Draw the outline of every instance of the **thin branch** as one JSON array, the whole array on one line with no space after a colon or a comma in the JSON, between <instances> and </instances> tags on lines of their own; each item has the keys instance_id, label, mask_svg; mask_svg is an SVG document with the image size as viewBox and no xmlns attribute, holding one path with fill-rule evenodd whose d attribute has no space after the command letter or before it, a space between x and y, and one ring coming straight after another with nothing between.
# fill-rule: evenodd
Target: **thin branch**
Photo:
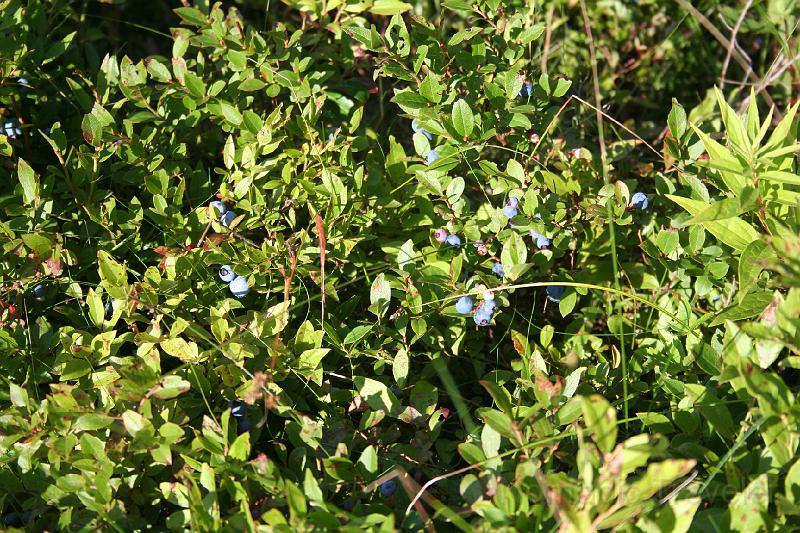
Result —
<instances>
[{"instance_id":1,"label":"thin branch","mask_svg":"<svg viewBox=\"0 0 800 533\"><path fill-rule=\"evenodd\" d=\"M747 1L731 33L730 41L727 49L727 53L722 68L720 85L724 88L724 82L728 68L736 42L736 38L742 23L745 18L748 11L752 4L752 0L747 0Z\"/></svg>"}]
</instances>

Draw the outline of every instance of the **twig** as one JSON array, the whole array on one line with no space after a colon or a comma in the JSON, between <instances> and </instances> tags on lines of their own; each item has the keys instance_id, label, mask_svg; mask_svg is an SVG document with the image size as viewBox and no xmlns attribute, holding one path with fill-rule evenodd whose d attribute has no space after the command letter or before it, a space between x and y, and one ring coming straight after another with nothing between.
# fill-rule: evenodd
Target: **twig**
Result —
<instances>
[{"instance_id":1,"label":"twig","mask_svg":"<svg viewBox=\"0 0 800 533\"><path fill-rule=\"evenodd\" d=\"M760 81L751 66L751 61L742 54L739 50L732 46L726 37L698 10L686 0L675 0L679 5L687 11L727 49L731 50L733 59L744 69L748 77L757 82ZM770 106L775 108L774 114L777 120L781 119L783 115L777 108L774 101L762 86L759 91Z\"/></svg>"},{"instance_id":2,"label":"twig","mask_svg":"<svg viewBox=\"0 0 800 533\"><path fill-rule=\"evenodd\" d=\"M324 328L325 304L325 270L326 248L326 240L324 222L319 212L317 212L315 219L316 228L317 230L319 239L321 276L321 323Z\"/></svg>"},{"instance_id":3,"label":"twig","mask_svg":"<svg viewBox=\"0 0 800 533\"><path fill-rule=\"evenodd\" d=\"M540 69L542 73L547 73L547 65L550 48L550 45L552 33L552 23L554 8L552 4L547 11L545 23L546 25L546 31L542 54Z\"/></svg>"},{"instance_id":4,"label":"twig","mask_svg":"<svg viewBox=\"0 0 800 533\"><path fill-rule=\"evenodd\" d=\"M288 313L288 309L290 298L291 283L295 274L297 263L297 257L290 243L286 241L286 245L290 260L290 268L288 276L283 266L279 266L279 271L284 278L284 297L283 301L286 313ZM276 363L281 336L281 331L278 331L275 337L273 345L273 352L271 360L271 370L274 370Z\"/></svg>"},{"instance_id":5,"label":"twig","mask_svg":"<svg viewBox=\"0 0 800 533\"><path fill-rule=\"evenodd\" d=\"M722 89L724 86L724 82L730 61L735 45L738 32L748 11L752 4L752 0L747 0L747 1L732 31L725 59L722 67L720 84Z\"/></svg>"}]
</instances>

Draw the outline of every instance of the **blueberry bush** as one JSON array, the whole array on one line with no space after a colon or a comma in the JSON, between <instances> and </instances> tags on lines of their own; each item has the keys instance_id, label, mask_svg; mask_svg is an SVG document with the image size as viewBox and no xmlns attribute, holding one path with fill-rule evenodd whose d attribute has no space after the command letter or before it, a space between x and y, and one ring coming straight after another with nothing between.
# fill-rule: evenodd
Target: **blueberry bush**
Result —
<instances>
[{"instance_id":1,"label":"blueberry bush","mask_svg":"<svg viewBox=\"0 0 800 533\"><path fill-rule=\"evenodd\" d=\"M176 2L0 0L0 488L0 527L33 531L647 531L797 531L800 513L800 259L800 178L797 167L800 8L792 2L574 1L425 0Z\"/></svg>"}]
</instances>

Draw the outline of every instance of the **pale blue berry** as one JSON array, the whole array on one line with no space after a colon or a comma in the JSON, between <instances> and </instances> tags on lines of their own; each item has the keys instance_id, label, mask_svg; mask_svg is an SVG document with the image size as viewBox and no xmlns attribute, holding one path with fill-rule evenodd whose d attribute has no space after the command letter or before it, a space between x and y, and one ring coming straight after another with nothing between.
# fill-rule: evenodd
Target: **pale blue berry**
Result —
<instances>
[{"instance_id":1,"label":"pale blue berry","mask_svg":"<svg viewBox=\"0 0 800 533\"><path fill-rule=\"evenodd\" d=\"M492 272L496 275L502 278L503 277L505 276L503 264L499 262L495 262L492 268Z\"/></svg>"},{"instance_id":2,"label":"pale blue berry","mask_svg":"<svg viewBox=\"0 0 800 533\"><path fill-rule=\"evenodd\" d=\"M432 140L433 137L431 133L427 131L417 123L416 119L415 118L412 122L411 127L414 132L423 134L428 140Z\"/></svg>"},{"instance_id":3,"label":"pale blue berry","mask_svg":"<svg viewBox=\"0 0 800 533\"><path fill-rule=\"evenodd\" d=\"M225 214L227 210L227 208L223 202L219 201L213 201L209 203L209 207L215 209L216 209L217 215L221 217L221 216Z\"/></svg>"},{"instance_id":4,"label":"pale blue berry","mask_svg":"<svg viewBox=\"0 0 800 533\"><path fill-rule=\"evenodd\" d=\"M220 267L218 274L220 278L223 282L231 282L236 276L233 269L230 265L224 265Z\"/></svg>"},{"instance_id":5,"label":"pale blue berry","mask_svg":"<svg viewBox=\"0 0 800 533\"><path fill-rule=\"evenodd\" d=\"M631 206L637 209L642 210L646 210L649 205L649 198L645 193L641 192L636 192L631 199Z\"/></svg>"},{"instance_id":6,"label":"pale blue berry","mask_svg":"<svg viewBox=\"0 0 800 533\"><path fill-rule=\"evenodd\" d=\"M510 197L506 203L506 206L509 206L514 208L517 209L519 205L519 199L514 197Z\"/></svg>"},{"instance_id":7,"label":"pale blue berry","mask_svg":"<svg viewBox=\"0 0 800 533\"><path fill-rule=\"evenodd\" d=\"M539 249L543 249L548 247L551 243L551 240L543 235L531 229L529 233L536 241L536 244Z\"/></svg>"},{"instance_id":8,"label":"pale blue berry","mask_svg":"<svg viewBox=\"0 0 800 533\"><path fill-rule=\"evenodd\" d=\"M235 220L237 216L234 211L226 211L220 218L220 223L225 227L229 227L231 223Z\"/></svg>"},{"instance_id":9,"label":"pale blue berry","mask_svg":"<svg viewBox=\"0 0 800 533\"><path fill-rule=\"evenodd\" d=\"M484 300L479 307L478 312L482 312L487 314L491 316L496 310L497 306L496 301L492 299L490 300Z\"/></svg>"},{"instance_id":10,"label":"pale blue berry","mask_svg":"<svg viewBox=\"0 0 800 533\"><path fill-rule=\"evenodd\" d=\"M518 214L518 209L510 205L506 205L503 209L503 212L506 217L511 218L512 218Z\"/></svg>"},{"instance_id":11,"label":"pale blue berry","mask_svg":"<svg viewBox=\"0 0 800 533\"><path fill-rule=\"evenodd\" d=\"M455 307L457 312L463 314L469 314L472 310L474 305L473 300L470 296L463 296L457 300Z\"/></svg>"},{"instance_id":12,"label":"pale blue berry","mask_svg":"<svg viewBox=\"0 0 800 533\"><path fill-rule=\"evenodd\" d=\"M473 319L476 325L481 326L481 327L486 326L490 323L491 319L491 314L486 312L479 308L479 310L473 315Z\"/></svg>"},{"instance_id":13,"label":"pale blue berry","mask_svg":"<svg viewBox=\"0 0 800 533\"><path fill-rule=\"evenodd\" d=\"M446 243L452 246L456 247L461 245L461 240L459 236L452 234L446 238Z\"/></svg>"},{"instance_id":14,"label":"pale blue berry","mask_svg":"<svg viewBox=\"0 0 800 533\"><path fill-rule=\"evenodd\" d=\"M532 94L532 83L529 81L525 81L519 93L519 97L527 98L531 96Z\"/></svg>"},{"instance_id":15,"label":"pale blue berry","mask_svg":"<svg viewBox=\"0 0 800 533\"><path fill-rule=\"evenodd\" d=\"M229 402L229 408L231 412L231 416L235 418L241 418L245 417L247 409L247 405L243 401L238 399L234 399Z\"/></svg>"},{"instance_id":16,"label":"pale blue berry","mask_svg":"<svg viewBox=\"0 0 800 533\"><path fill-rule=\"evenodd\" d=\"M240 299L246 296L250 292L250 288L246 277L242 276L236 276L229 284L229 290L236 298Z\"/></svg>"},{"instance_id":17,"label":"pale blue berry","mask_svg":"<svg viewBox=\"0 0 800 533\"><path fill-rule=\"evenodd\" d=\"M441 158L441 155L436 152L437 151L431 150L427 153L426 158L426 163L429 165Z\"/></svg>"}]
</instances>

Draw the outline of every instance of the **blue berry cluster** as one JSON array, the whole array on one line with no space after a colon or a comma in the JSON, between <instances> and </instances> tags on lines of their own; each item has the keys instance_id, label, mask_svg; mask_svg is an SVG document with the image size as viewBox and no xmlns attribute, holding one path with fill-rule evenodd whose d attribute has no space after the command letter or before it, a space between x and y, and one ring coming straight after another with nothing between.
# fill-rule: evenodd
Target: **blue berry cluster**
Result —
<instances>
[{"instance_id":1,"label":"blue berry cluster","mask_svg":"<svg viewBox=\"0 0 800 533\"><path fill-rule=\"evenodd\" d=\"M518 210L519 200L516 198L513 197L509 198L504 207L503 210L504 215L509 219L514 217L518 214Z\"/></svg>"},{"instance_id":2,"label":"blue berry cluster","mask_svg":"<svg viewBox=\"0 0 800 533\"><path fill-rule=\"evenodd\" d=\"M246 404L242 400L234 399L229 402L229 408L231 412L231 416L237 421L237 429L238 435L248 431L252 428L250 421L246 418L247 408Z\"/></svg>"},{"instance_id":3,"label":"blue berry cluster","mask_svg":"<svg viewBox=\"0 0 800 533\"><path fill-rule=\"evenodd\" d=\"M233 269L230 265L222 265L219 270L218 274L221 280L228 283L229 290L236 298L240 299L245 297L250 292L250 288L246 277L242 276L236 275Z\"/></svg>"},{"instance_id":4,"label":"blue berry cluster","mask_svg":"<svg viewBox=\"0 0 800 533\"><path fill-rule=\"evenodd\" d=\"M497 305L493 299L485 299L478 307L473 315L473 319L476 325L483 327L489 325L493 315L497 308Z\"/></svg>"},{"instance_id":5,"label":"blue berry cluster","mask_svg":"<svg viewBox=\"0 0 800 533\"><path fill-rule=\"evenodd\" d=\"M433 135L418 124L415 118L411 124L411 128L413 132L423 134L429 141L433 141ZM425 160L427 165L430 165L437 160L441 158L441 154L432 149L427 152Z\"/></svg>"},{"instance_id":6,"label":"blue berry cluster","mask_svg":"<svg viewBox=\"0 0 800 533\"><path fill-rule=\"evenodd\" d=\"M2 133L11 139L15 139L22 134L21 128L13 122L6 122L3 127L0 131Z\"/></svg>"},{"instance_id":7,"label":"blue berry cluster","mask_svg":"<svg viewBox=\"0 0 800 533\"><path fill-rule=\"evenodd\" d=\"M228 210L226 205L220 201L211 201L209 206L212 216L218 216L219 223L228 229L231 223L235 220L237 216L236 212L232 210Z\"/></svg>"}]
</instances>

